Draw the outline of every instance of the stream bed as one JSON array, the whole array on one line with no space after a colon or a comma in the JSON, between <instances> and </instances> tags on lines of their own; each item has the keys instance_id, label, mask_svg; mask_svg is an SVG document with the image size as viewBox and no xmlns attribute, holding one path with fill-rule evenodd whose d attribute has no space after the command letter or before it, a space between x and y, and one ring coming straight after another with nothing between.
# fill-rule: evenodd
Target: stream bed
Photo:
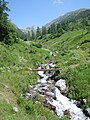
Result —
<instances>
[{"instance_id":1,"label":"stream bed","mask_svg":"<svg viewBox=\"0 0 90 120\"><path fill-rule=\"evenodd\" d=\"M44 100L45 101L41 104L46 107L47 107L55 112L60 119L63 115L65 115L71 120L90 120L90 116L86 116L83 112L81 108L77 107L77 101L75 100L71 100L71 99L67 97L68 88L66 84L66 81L63 79L56 80L55 77L58 74L60 74L59 71L53 72L49 70L47 71L37 71L37 74L41 77L37 80L37 84L36 84L32 86L31 87L28 91L25 96L26 99L34 99L38 93ZM45 67L47 69L55 68L55 64L52 62L48 62L50 63L44 64L37 69L41 69L39 70L43 69ZM86 102L85 98L84 100L83 98L83 102ZM38 100L37 102L39 102Z\"/></svg>"}]
</instances>

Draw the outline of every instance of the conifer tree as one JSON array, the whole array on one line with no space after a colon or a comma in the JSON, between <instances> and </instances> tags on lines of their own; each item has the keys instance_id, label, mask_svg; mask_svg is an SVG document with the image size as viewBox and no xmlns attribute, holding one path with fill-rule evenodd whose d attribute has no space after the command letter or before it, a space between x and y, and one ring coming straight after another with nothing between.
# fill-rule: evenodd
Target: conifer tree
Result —
<instances>
[{"instance_id":1,"label":"conifer tree","mask_svg":"<svg viewBox=\"0 0 90 120\"><path fill-rule=\"evenodd\" d=\"M48 33L47 32L47 31L45 26L42 26L42 36Z\"/></svg>"},{"instance_id":2,"label":"conifer tree","mask_svg":"<svg viewBox=\"0 0 90 120\"><path fill-rule=\"evenodd\" d=\"M35 34L34 30L31 30L31 38L32 40L35 39Z\"/></svg>"},{"instance_id":3,"label":"conifer tree","mask_svg":"<svg viewBox=\"0 0 90 120\"><path fill-rule=\"evenodd\" d=\"M17 41L16 37L17 35L15 29L8 19L8 15L7 12L9 11L9 7L8 9L7 4L9 3L4 0L0 0L0 42L4 42L6 44L10 45Z\"/></svg>"},{"instance_id":4,"label":"conifer tree","mask_svg":"<svg viewBox=\"0 0 90 120\"><path fill-rule=\"evenodd\" d=\"M36 39L40 37L41 35L41 31L39 27L37 27L36 34Z\"/></svg>"}]
</instances>

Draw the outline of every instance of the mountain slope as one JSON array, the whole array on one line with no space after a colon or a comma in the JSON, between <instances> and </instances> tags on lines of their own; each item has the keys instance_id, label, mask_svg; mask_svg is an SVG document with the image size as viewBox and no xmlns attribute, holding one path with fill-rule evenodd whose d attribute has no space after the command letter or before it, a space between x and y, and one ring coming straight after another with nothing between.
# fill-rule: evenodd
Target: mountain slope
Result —
<instances>
[{"instance_id":1,"label":"mountain slope","mask_svg":"<svg viewBox=\"0 0 90 120\"><path fill-rule=\"evenodd\" d=\"M47 28L51 26L51 24L55 23L56 24L60 22L63 23L61 22L66 22L80 19L81 18L87 18L85 17L90 16L90 9L80 9L78 10L66 13L65 15L61 16L56 19L55 19L49 23L45 25L46 27Z\"/></svg>"},{"instance_id":2,"label":"mountain slope","mask_svg":"<svg viewBox=\"0 0 90 120\"><path fill-rule=\"evenodd\" d=\"M19 27L18 29L18 26L13 23L12 24L15 28L17 32L19 37L23 39L25 37L26 37L25 31L24 33Z\"/></svg>"}]
</instances>

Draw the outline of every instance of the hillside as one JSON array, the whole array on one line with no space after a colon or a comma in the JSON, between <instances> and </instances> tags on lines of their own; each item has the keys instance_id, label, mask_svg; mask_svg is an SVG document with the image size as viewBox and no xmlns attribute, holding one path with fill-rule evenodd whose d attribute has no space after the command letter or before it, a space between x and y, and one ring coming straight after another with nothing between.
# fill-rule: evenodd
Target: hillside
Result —
<instances>
[{"instance_id":1,"label":"hillside","mask_svg":"<svg viewBox=\"0 0 90 120\"><path fill-rule=\"evenodd\" d=\"M17 120L21 119L26 120L26 119L29 120L29 119L36 120L43 119L45 116L45 119L52 120L52 119L54 116L55 120L59 119L47 109L42 107L42 106L35 104L35 101L26 101L24 97L22 95L26 92L30 85L35 84L37 79L39 76L35 73L29 70L32 68L34 68L36 67L42 63L48 61L46 60L50 59L49 55L49 51L47 51L41 48L38 47L41 47L37 44L33 43L28 44L21 41L21 42L12 46L8 47L6 45L2 45L2 43L0 43L0 102L0 119L3 120L12 120L10 119ZM19 111L18 113L14 113L13 111L13 107L18 107ZM30 114L28 113L27 108L29 106L31 106Z\"/></svg>"},{"instance_id":2,"label":"hillside","mask_svg":"<svg viewBox=\"0 0 90 120\"><path fill-rule=\"evenodd\" d=\"M52 39L50 40L51 39L44 40L39 41L39 43L42 42L40 43L44 46L43 47L47 48L52 51L54 58L53 58L56 63L57 63L57 67L63 68L62 69L62 73L61 73L63 78L67 78L69 80L66 82L72 82L74 79L74 85L76 84L77 87L77 83L80 87L81 86L83 85L79 83L79 79L81 79L82 83L84 79L85 80L88 82L89 82L89 78L88 74L90 74L87 72L90 72L89 70L90 66L90 60L89 62L90 54L90 41L86 41L90 39L90 34L88 33L87 35L87 31L80 30L78 31L70 31L64 34L59 38ZM85 87L84 89L88 88L89 91L89 85L87 88L86 85L88 83L84 83L86 88ZM84 74L84 68L86 72ZM76 80L78 83L75 82ZM89 93L89 92L90 91L86 92ZM83 87L81 87L82 88L83 90ZM71 71L71 75L70 73Z\"/></svg>"},{"instance_id":3,"label":"hillside","mask_svg":"<svg viewBox=\"0 0 90 120\"><path fill-rule=\"evenodd\" d=\"M83 9L85 8L77 10L70 12L66 13L66 14L55 19L49 23L45 25L46 27L47 28L51 26L51 24L56 23L54 24L60 23L72 21L78 20L82 18L84 19L85 18L90 16L90 9Z\"/></svg>"},{"instance_id":4,"label":"hillside","mask_svg":"<svg viewBox=\"0 0 90 120\"><path fill-rule=\"evenodd\" d=\"M72 20L74 24L73 19L76 19L75 29L72 29L68 28L68 30L63 30L63 34L59 30L60 36L56 36L53 34L48 33L39 39L38 38L30 41L25 41L22 39L18 38L18 42L11 44L13 45L8 45L3 42L0 42L0 120L41 120L69 120L68 115L64 115L61 119L51 110L46 107L43 107L43 100L41 96L37 95L35 99L28 99L30 100L25 99L25 95L26 93L32 86L36 84L38 79L39 79L39 74L38 76L37 72L32 71L33 68L37 68L43 64L53 61L56 65L56 68L60 68L61 69L60 74L59 74L54 78L57 80L61 79L65 79L68 87L68 91L67 96L71 99L73 99L79 101L83 99L87 102L80 107L84 110L87 108L90 108L90 54L90 32L87 28L87 26L90 27L90 24L84 24L83 28L81 17L83 14L84 20L89 21L90 15L90 9L83 9L81 10L76 10L78 11L68 13L62 17L59 18L48 24L47 23L47 27L51 25L51 23L55 22L55 24L59 21L66 21L70 20L68 24L69 25L70 25ZM15 107L18 108L18 112L16 112L12 109ZM80 25L79 27L77 26ZM38 101L40 102L35 102Z\"/></svg>"}]
</instances>

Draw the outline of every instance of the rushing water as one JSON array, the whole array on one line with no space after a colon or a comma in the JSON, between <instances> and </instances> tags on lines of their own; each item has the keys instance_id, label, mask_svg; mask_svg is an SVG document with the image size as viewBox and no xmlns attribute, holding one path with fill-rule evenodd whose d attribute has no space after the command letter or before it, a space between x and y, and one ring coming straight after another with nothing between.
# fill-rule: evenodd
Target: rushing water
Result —
<instances>
[{"instance_id":1,"label":"rushing water","mask_svg":"<svg viewBox=\"0 0 90 120\"><path fill-rule=\"evenodd\" d=\"M54 110L55 112L59 117L60 118L64 115L66 114L71 120L90 120L89 118L85 116L82 110L83 109L78 108L75 103L75 100L71 100L64 95L62 93L62 89L63 89L65 93L66 91L64 90L67 90L67 86L66 85L65 80L58 80L57 82L51 79L49 78L51 78L51 74L48 74L48 75L43 71L38 71L38 75L42 78L38 79L38 83L32 87L33 88L29 91L30 92L26 94L26 98L34 98L37 92L44 98L46 102L45 101L46 106L51 106L51 108L55 108ZM55 65L51 63L49 64L45 64L47 68L55 67ZM58 88L59 84L58 84L59 82L61 86L62 84L61 88ZM40 69L41 69L41 67L37 68Z\"/></svg>"}]
</instances>

